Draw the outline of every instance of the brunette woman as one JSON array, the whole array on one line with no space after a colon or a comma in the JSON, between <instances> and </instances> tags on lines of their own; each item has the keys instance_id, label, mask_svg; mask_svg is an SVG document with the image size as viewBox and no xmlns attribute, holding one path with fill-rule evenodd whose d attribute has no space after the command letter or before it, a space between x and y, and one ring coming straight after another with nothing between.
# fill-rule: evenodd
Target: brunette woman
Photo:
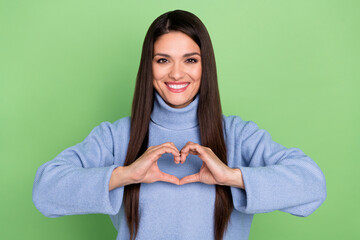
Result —
<instances>
[{"instance_id":1,"label":"brunette woman","mask_svg":"<svg viewBox=\"0 0 360 240\"><path fill-rule=\"evenodd\" d=\"M162 14L151 24L144 41L133 101L131 117L122 118L113 123L105 122L94 128L84 141L63 151L52 160L42 165L37 171L33 191L33 201L38 210L48 217L57 217L65 215L97 213L109 214L118 233L117 239L217 239L247 239L254 214L278 210L298 216L307 216L316 210L326 198L326 185L323 173L313 160L296 147L288 149L273 141L269 133L261 129L253 121L244 121L238 116L224 116L221 109L214 54L209 34L201 21L193 13L177 10Z\"/></svg>"}]
</instances>

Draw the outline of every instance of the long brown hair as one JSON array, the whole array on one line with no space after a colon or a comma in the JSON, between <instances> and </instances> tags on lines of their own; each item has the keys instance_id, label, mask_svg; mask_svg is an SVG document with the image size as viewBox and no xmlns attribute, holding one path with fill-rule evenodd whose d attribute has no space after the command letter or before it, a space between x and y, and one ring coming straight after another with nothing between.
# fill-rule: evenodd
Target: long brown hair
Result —
<instances>
[{"instance_id":1,"label":"long brown hair","mask_svg":"<svg viewBox=\"0 0 360 240\"><path fill-rule=\"evenodd\" d=\"M124 165L126 166L132 163L146 151L148 143L148 129L153 103L154 95L152 67L153 51L154 42L162 35L174 31L181 31L193 39L198 45L201 51L202 73L201 85L199 91L199 102L197 111L200 130L201 145L211 148L214 153L227 165L227 160L226 147L223 132L222 113L217 78L216 66L214 53L210 37L204 25L199 18L190 12L179 10L175 10L163 14L153 21L147 32L143 45L139 69L138 71L132 107L131 121L130 140L128 146L127 154ZM228 224L233 207L232 197L229 186L224 186L216 185L216 193L214 217L214 238L218 240L222 239ZM140 218L139 213L139 199L140 183L125 186L124 193L124 200L126 217L130 233L130 240L135 239L138 231Z\"/></svg>"}]
</instances>

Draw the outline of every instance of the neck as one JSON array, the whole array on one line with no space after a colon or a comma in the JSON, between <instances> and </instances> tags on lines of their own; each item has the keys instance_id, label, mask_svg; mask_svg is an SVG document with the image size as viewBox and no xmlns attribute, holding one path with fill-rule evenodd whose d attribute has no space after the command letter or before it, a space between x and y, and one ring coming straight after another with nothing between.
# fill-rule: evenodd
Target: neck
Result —
<instances>
[{"instance_id":1,"label":"neck","mask_svg":"<svg viewBox=\"0 0 360 240\"><path fill-rule=\"evenodd\" d=\"M199 94L197 94L192 102L186 106L182 108L175 108L168 105L161 97L155 89L155 93L153 109L151 115L151 120L158 125L170 129L174 129L178 130L191 128L197 126L198 124L197 111L199 99Z\"/></svg>"}]
</instances>

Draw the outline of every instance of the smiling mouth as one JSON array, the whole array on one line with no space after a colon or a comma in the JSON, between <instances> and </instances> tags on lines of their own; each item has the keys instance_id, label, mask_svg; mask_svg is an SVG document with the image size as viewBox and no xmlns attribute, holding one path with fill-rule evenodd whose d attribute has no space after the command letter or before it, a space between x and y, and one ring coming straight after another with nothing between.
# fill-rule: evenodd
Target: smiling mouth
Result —
<instances>
[{"instance_id":1,"label":"smiling mouth","mask_svg":"<svg viewBox=\"0 0 360 240\"><path fill-rule=\"evenodd\" d=\"M172 92L178 93L181 92L185 91L187 87L188 87L190 83L188 82L167 82L165 83L168 89Z\"/></svg>"}]
</instances>

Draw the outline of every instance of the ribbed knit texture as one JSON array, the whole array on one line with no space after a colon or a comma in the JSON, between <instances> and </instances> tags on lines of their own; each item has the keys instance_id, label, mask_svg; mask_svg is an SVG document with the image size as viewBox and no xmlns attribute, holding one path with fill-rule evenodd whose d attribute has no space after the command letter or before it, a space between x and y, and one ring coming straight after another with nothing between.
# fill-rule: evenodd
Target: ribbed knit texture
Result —
<instances>
[{"instance_id":1,"label":"ribbed knit texture","mask_svg":"<svg viewBox=\"0 0 360 240\"><path fill-rule=\"evenodd\" d=\"M223 116L224 126L224 133L227 149L229 168L241 168L246 190L230 187L235 208L232 213L229 226L224 235L224 239L248 239L253 214L278 210L298 216L307 216L316 210L326 198L326 185L323 173L313 160L297 148L287 148L275 142L267 131L260 129L253 121L243 121L239 116ZM66 215L99 213L108 214L118 232L118 239L129 239L129 234L124 213L124 207L122 203L124 186L108 192L109 182L113 169L124 164L130 133L130 117L126 117L113 122L103 122L94 128L82 142L66 149L60 153L52 160L40 166L36 174L33 189L33 201L37 209L47 217L57 217ZM137 240L163 239L196 240L202 239L206 240L213 239L213 219L215 195L215 186L201 183L193 183L180 186L164 182L158 182L149 184L142 183L140 189L139 208L141 220ZM157 145L167 142L173 142L179 150L189 141L201 144L197 117L198 95L192 103L181 109L176 109L167 105L156 92L149 128L149 146ZM163 171L181 178L199 171L202 161L196 156L190 154L184 164L174 164L172 154L165 154L158 161L159 168Z\"/></svg>"}]
</instances>

